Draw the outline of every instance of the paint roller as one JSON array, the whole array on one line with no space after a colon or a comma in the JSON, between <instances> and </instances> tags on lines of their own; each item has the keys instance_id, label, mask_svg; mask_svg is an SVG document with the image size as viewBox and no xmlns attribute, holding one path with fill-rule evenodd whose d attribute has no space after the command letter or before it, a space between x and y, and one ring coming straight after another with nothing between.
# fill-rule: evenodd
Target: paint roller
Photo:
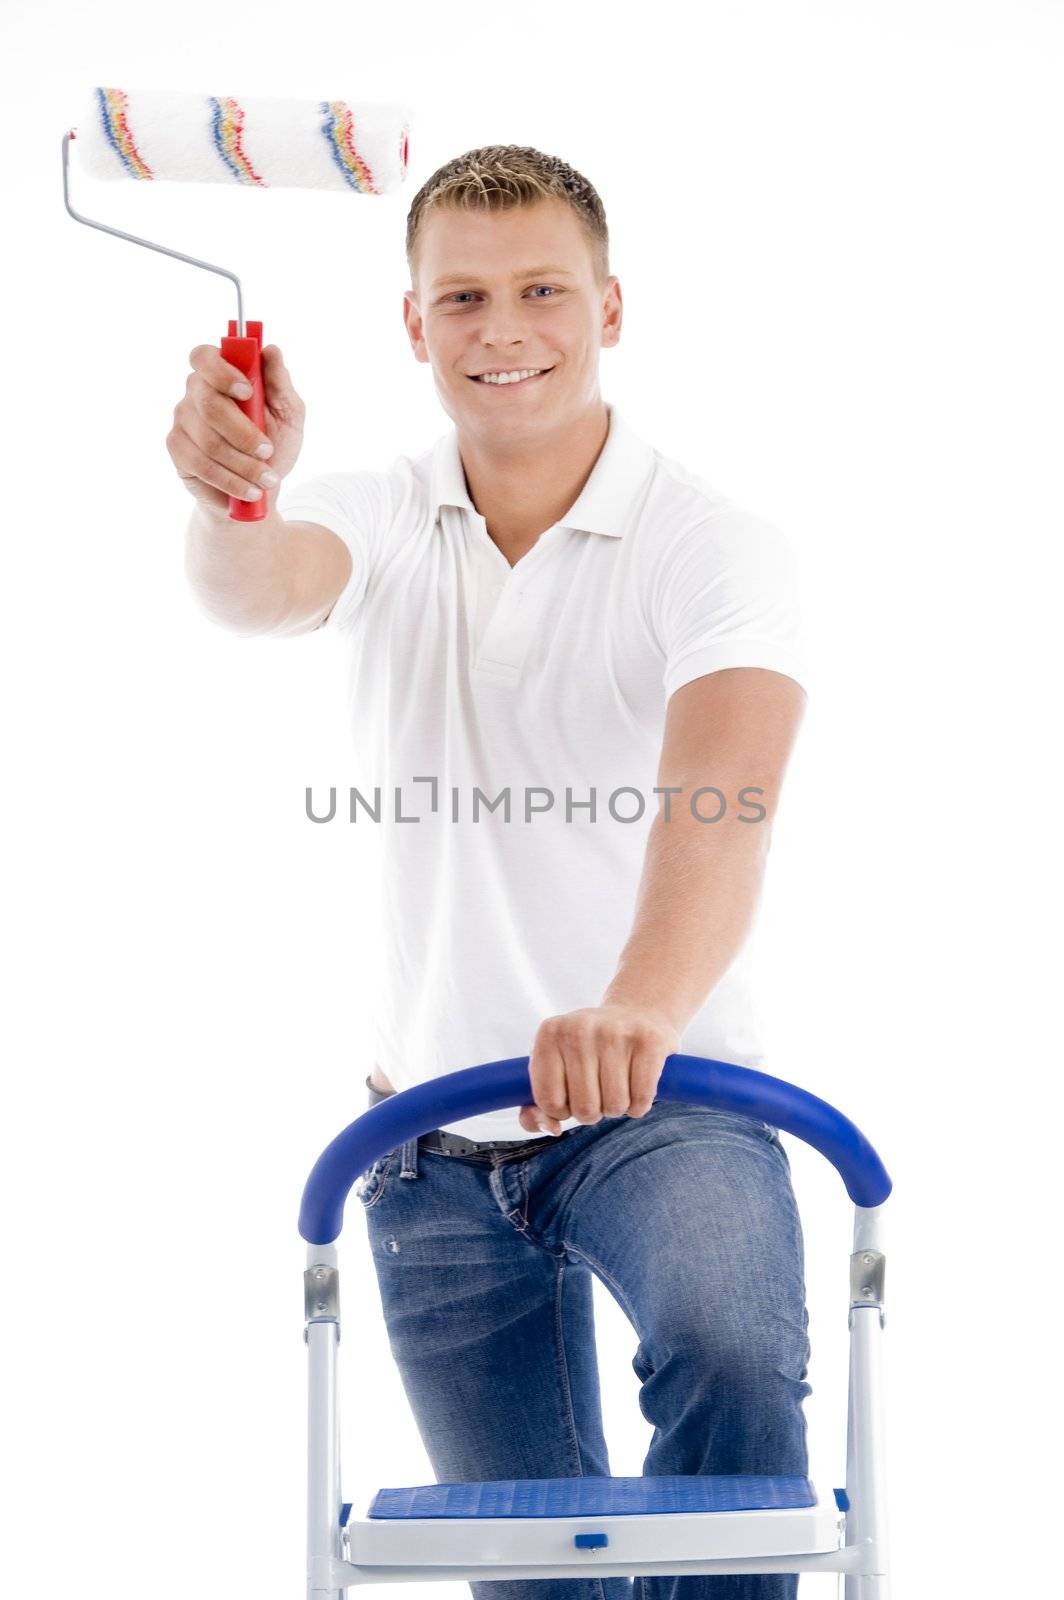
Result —
<instances>
[{"instance_id":1,"label":"paint roller","mask_svg":"<svg viewBox=\"0 0 1064 1600\"><path fill-rule=\"evenodd\" d=\"M221 355L244 373L253 391L249 400L235 402L260 430L264 430L265 400L261 363L262 321L245 321L241 280L230 270L78 214L70 203L69 144L76 142L79 169L92 178L240 184L260 188L317 188L350 195L381 195L393 192L403 183L408 167L409 114L405 107L386 104L202 95L175 91L130 91L97 86L83 117L62 139L64 203L73 219L230 279L236 290L237 314L220 343ZM229 496L229 516L236 521L256 521L266 516L266 496L253 503Z\"/></svg>"}]
</instances>

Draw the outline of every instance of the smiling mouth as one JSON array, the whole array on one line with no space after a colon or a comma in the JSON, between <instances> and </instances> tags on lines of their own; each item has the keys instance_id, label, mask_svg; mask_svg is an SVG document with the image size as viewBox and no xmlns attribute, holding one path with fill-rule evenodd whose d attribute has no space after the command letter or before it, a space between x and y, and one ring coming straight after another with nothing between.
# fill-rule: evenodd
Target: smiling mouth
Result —
<instances>
[{"instance_id":1,"label":"smiling mouth","mask_svg":"<svg viewBox=\"0 0 1064 1600\"><path fill-rule=\"evenodd\" d=\"M477 382L482 387L505 389L529 386L554 370L553 367L535 371L532 376L521 378L506 377L505 375L467 375L471 381ZM533 369L515 369L519 371L530 371Z\"/></svg>"}]
</instances>

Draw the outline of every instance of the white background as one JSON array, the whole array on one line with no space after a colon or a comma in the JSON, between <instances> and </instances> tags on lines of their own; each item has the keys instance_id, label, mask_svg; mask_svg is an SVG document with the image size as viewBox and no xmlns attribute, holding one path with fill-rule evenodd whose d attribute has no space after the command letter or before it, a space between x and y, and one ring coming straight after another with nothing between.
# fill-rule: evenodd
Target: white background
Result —
<instances>
[{"instance_id":1,"label":"white background","mask_svg":"<svg viewBox=\"0 0 1064 1600\"><path fill-rule=\"evenodd\" d=\"M363 834L304 820L304 786L352 782L339 639L241 640L204 620L182 577L188 501L163 447L194 343L218 341L234 308L225 282L72 223L61 206L60 141L95 85L405 101L415 112L409 182L392 198L81 183L79 210L235 268L308 404L308 437L296 474L382 465L425 448L450 425L401 327L405 209L437 165L482 142L531 143L576 165L604 197L626 310L622 341L602 358L603 390L644 437L792 535L801 553L814 688L777 828L757 944L771 1070L835 1102L872 1137L894 1177L887 1269L890 1495L896 1595L1044 1593L1032 1545L1060 1457L1057 1192L1060 953L1057 824L1064 242L1064 10L1052 3L593 5L180 4L8 4L4 8L3 612L8 1001L2 1156L5 1282L3 1427L13 1480L4 1498L4 1592L167 1599L241 1593L291 1599L303 1586L304 1360L298 1198L318 1149L363 1108L375 936ZM352 1203L342 1241L345 1495L360 1505L377 1485L432 1481L385 1342L361 1214ZM814 1392L807 1404L813 1477L825 1494L843 1477L849 1203L833 1169L787 1138L806 1234ZM630 1366L636 1335L602 1291L599 1350L613 1472L637 1475L649 1440ZM824 1577L802 1579L803 1596L834 1593Z\"/></svg>"}]
</instances>

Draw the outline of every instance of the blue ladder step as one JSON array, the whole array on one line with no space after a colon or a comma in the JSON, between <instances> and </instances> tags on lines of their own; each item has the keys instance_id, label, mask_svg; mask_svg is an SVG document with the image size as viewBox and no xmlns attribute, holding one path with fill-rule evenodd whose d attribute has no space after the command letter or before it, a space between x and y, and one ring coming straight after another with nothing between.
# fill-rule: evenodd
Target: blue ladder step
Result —
<instances>
[{"instance_id":1,"label":"blue ladder step","mask_svg":"<svg viewBox=\"0 0 1064 1600\"><path fill-rule=\"evenodd\" d=\"M426 1486L381 1488L368 1509L370 1519L484 1519L729 1512L813 1507L817 1502L814 1488L807 1477L746 1475L664 1476L636 1477L585 1477L435 1484Z\"/></svg>"}]
</instances>

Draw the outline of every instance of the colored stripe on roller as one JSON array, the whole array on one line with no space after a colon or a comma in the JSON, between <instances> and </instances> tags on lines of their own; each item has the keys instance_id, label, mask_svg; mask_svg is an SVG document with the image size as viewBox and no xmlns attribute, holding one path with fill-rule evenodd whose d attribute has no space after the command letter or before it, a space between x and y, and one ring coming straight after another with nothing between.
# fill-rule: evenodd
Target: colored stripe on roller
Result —
<instances>
[{"instance_id":1,"label":"colored stripe on roller","mask_svg":"<svg viewBox=\"0 0 1064 1600\"><path fill-rule=\"evenodd\" d=\"M154 179L154 174L140 155L127 122L126 111L129 97L120 88L100 88L96 89L96 98L100 113L102 132L119 158L129 176L138 179Z\"/></svg>"},{"instance_id":2,"label":"colored stripe on roller","mask_svg":"<svg viewBox=\"0 0 1064 1600\"><path fill-rule=\"evenodd\" d=\"M245 113L240 103L231 97L210 97L208 102L212 113L212 135L215 147L222 160L238 182L255 185L267 186L264 178L256 173L242 146L242 136Z\"/></svg>"},{"instance_id":3,"label":"colored stripe on roller","mask_svg":"<svg viewBox=\"0 0 1064 1600\"><path fill-rule=\"evenodd\" d=\"M377 188L372 171L359 153L354 142L354 119L350 108L345 102L321 102L320 109L323 116L321 131L329 147L331 156L350 187L362 193L377 193Z\"/></svg>"}]
</instances>

